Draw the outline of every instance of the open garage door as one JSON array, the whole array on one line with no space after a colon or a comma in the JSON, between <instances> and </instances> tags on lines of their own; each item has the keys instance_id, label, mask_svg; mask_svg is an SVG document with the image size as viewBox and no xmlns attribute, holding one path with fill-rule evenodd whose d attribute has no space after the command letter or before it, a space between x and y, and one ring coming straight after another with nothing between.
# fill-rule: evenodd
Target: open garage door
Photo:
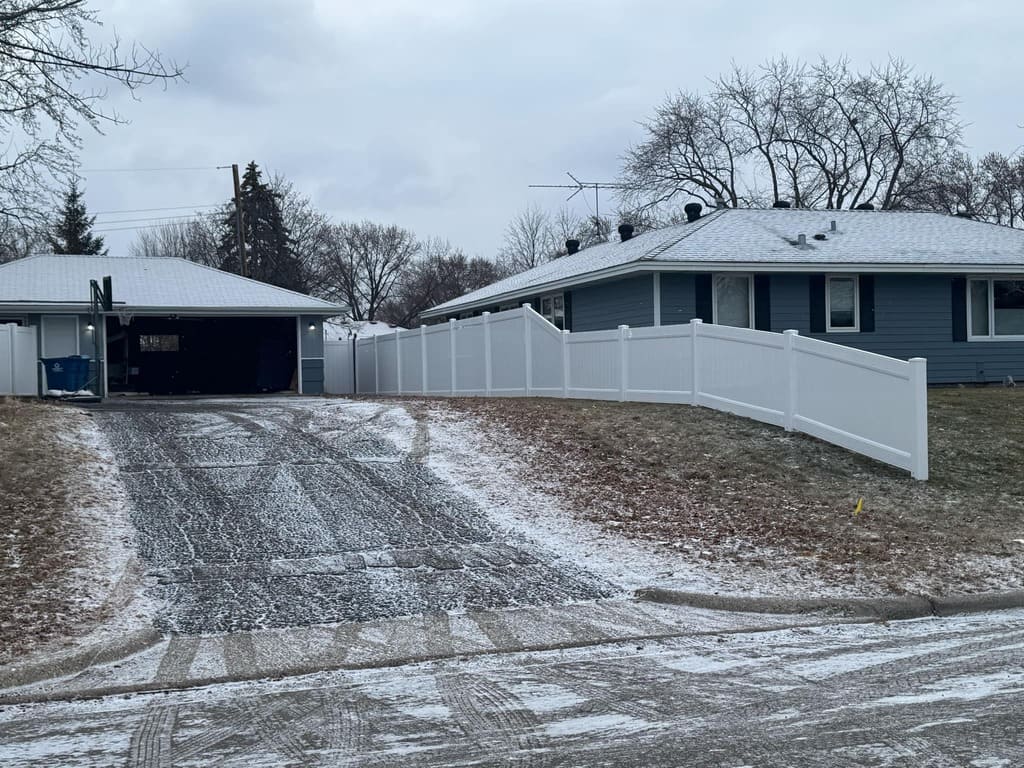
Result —
<instances>
[{"instance_id":1,"label":"open garage door","mask_svg":"<svg viewBox=\"0 0 1024 768\"><path fill-rule=\"evenodd\" d=\"M296 390L297 353L296 318L239 317L235 318L199 317L133 317L126 326L118 317L107 317L107 354L109 391L156 394L245 394Z\"/></svg>"}]
</instances>

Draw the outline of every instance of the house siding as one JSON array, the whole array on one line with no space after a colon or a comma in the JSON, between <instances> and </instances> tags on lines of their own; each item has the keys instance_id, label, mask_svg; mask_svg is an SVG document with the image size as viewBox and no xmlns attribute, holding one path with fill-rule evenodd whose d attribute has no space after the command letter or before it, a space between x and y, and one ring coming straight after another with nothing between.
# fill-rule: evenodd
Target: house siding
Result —
<instances>
[{"instance_id":1,"label":"house siding","mask_svg":"<svg viewBox=\"0 0 1024 768\"><path fill-rule=\"evenodd\" d=\"M1024 342L1008 341L978 342L954 342L950 275L875 275L875 331L852 333L809 333L809 275L776 274L771 277L772 331L795 329L804 335L901 359L924 356L928 361L929 383L998 382L1008 375L1024 379Z\"/></svg>"},{"instance_id":2,"label":"house siding","mask_svg":"<svg viewBox=\"0 0 1024 768\"><path fill-rule=\"evenodd\" d=\"M571 289L571 330L577 332L612 329L622 325L628 325L633 327L650 326L654 325L654 282L652 273L640 276L579 287Z\"/></svg>"},{"instance_id":3,"label":"house siding","mask_svg":"<svg viewBox=\"0 0 1024 768\"><path fill-rule=\"evenodd\" d=\"M691 319L697 317L695 279L694 274L680 273L662 273L660 278L661 288L661 325L689 323Z\"/></svg>"}]
</instances>

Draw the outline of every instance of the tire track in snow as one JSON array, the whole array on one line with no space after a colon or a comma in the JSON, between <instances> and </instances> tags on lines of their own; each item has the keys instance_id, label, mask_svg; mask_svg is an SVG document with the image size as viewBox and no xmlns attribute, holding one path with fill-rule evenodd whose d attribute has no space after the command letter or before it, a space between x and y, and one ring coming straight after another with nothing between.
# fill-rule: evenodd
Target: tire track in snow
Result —
<instances>
[{"instance_id":1,"label":"tire track in snow","mask_svg":"<svg viewBox=\"0 0 1024 768\"><path fill-rule=\"evenodd\" d=\"M140 726L133 734L130 742L127 768L171 768L174 764L172 757L172 740L177 718L177 707L159 704L154 704L149 706Z\"/></svg>"}]
</instances>

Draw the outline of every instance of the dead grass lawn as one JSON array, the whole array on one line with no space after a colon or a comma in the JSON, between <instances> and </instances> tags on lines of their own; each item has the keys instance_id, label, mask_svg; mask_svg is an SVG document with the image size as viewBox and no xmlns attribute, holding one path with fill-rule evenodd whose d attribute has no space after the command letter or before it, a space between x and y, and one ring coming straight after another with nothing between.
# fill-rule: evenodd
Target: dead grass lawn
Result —
<instances>
[{"instance_id":1,"label":"dead grass lawn","mask_svg":"<svg viewBox=\"0 0 1024 768\"><path fill-rule=\"evenodd\" d=\"M866 577L884 591L969 591L1024 586L1024 389L951 388L930 390L930 481L918 483L906 473L814 439L709 409L669 405L536 399L518 400L454 399L446 407L474 415L532 447L527 457L537 481L557 491L579 514L628 536L657 542L706 560L765 566L765 556L812 564L827 581ZM858 499L863 499L863 509L855 514Z\"/></svg>"},{"instance_id":2,"label":"dead grass lawn","mask_svg":"<svg viewBox=\"0 0 1024 768\"><path fill-rule=\"evenodd\" d=\"M80 543L86 535L73 513L90 457L82 449L58 437L69 428L65 409L59 405L0 398L0 664L28 648L66 635L81 622L81 597L70 577L71 569L79 566Z\"/></svg>"}]
</instances>

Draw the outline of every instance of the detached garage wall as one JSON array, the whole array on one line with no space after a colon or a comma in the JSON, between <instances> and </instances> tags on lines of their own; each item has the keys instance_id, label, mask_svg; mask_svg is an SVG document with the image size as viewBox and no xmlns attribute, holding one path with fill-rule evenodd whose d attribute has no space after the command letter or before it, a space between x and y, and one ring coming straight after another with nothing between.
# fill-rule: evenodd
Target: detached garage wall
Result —
<instances>
[{"instance_id":1,"label":"detached garage wall","mask_svg":"<svg viewBox=\"0 0 1024 768\"><path fill-rule=\"evenodd\" d=\"M297 329L299 340L301 375L301 381L300 394L318 395L324 393L324 355L323 318L318 316L299 316L297 323ZM310 324L316 325L314 330L310 330Z\"/></svg>"}]
</instances>

